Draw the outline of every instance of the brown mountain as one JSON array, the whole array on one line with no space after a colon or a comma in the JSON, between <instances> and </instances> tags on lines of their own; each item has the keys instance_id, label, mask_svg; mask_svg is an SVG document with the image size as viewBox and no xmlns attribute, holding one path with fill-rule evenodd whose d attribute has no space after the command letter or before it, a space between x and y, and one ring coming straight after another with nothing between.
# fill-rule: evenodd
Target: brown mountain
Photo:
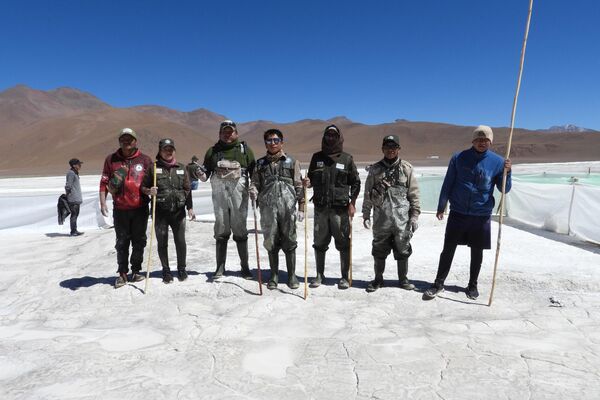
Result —
<instances>
[{"instance_id":1,"label":"brown mountain","mask_svg":"<svg viewBox=\"0 0 600 400\"><path fill-rule=\"evenodd\" d=\"M204 109L182 112L155 105L149 105L126 108L114 108L88 93L69 88L42 91L19 85L0 93L0 143L4 150L0 165L0 176L43 175L63 174L68 167L67 161L74 156L85 161L83 173L99 173L105 156L118 147L117 134L122 127L130 127L138 131L140 149L154 157L160 137L172 137L176 142L178 159L185 164L194 153L201 158L210 145L216 141L219 122L226 117ZM418 165L445 165L452 153L470 146L472 127L436 123L401 120L379 125L367 125L355 122L343 117L336 117L326 121L309 119L288 123L279 123L260 120L239 124L240 135L254 150L257 157L265 153L261 135L267 128L276 127L283 131L286 139L286 150L305 163L309 160L312 153L319 150L323 128L334 122L342 131L345 138L345 148L358 162L371 162L380 158L381 138L388 134L400 134L402 146L402 156ZM511 156L514 162L546 162L600 160L600 132L595 131L580 133L553 133L516 129L513 138ZM502 155L505 151L509 128L495 127L494 149Z\"/></svg>"}]
</instances>

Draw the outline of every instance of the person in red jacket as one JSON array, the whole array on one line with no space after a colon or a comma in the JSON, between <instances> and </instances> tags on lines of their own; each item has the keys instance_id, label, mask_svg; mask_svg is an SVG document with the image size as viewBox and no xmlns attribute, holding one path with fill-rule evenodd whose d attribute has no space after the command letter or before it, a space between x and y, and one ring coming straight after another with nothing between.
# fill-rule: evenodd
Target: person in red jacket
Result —
<instances>
[{"instance_id":1,"label":"person in red jacket","mask_svg":"<svg viewBox=\"0 0 600 400\"><path fill-rule=\"evenodd\" d=\"M116 237L116 243L115 248L117 252L118 276L115 282L115 289L125 285L128 280L135 282L143 280L144 276L140 274L147 237L146 233L149 213L148 208L149 198L147 193L142 193L142 185L145 175L151 170L153 163L150 157L142 153L137 147L137 136L134 130L129 128L123 128L118 136L120 148L115 152L107 156L105 160L100 183L99 197L101 211L104 216L108 216L108 208L106 202L107 194L111 193L113 201L113 221ZM131 263L131 277L128 279L129 263ZM132 249L130 258L129 253L130 244Z\"/></svg>"}]
</instances>

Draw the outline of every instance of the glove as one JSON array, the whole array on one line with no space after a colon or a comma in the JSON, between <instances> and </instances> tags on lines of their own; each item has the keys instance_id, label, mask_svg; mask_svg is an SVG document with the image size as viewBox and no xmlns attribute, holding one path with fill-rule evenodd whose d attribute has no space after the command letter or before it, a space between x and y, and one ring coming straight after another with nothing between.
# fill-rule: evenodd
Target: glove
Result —
<instances>
[{"instance_id":1,"label":"glove","mask_svg":"<svg viewBox=\"0 0 600 400\"><path fill-rule=\"evenodd\" d=\"M371 220L367 218L363 220L363 226L367 229L371 229L372 225L372 224Z\"/></svg>"},{"instance_id":2,"label":"glove","mask_svg":"<svg viewBox=\"0 0 600 400\"><path fill-rule=\"evenodd\" d=\"M255 187L251 187L248 191L249 192L249 196L252 201L255 201L257 198L258 193L256 188Z\"/></svg>"},{"instance_id":3,"label":"glove","mask_svg":"<svg viewBox=\"0 0 600 400\"><path fill-rule=\"evenodd\" d=\"M297 211L296 217L298 222L303 222L305 217L305 215L304 211Z\"/></svg>"},{"instance_id":4,"label":"glove","mask_svg":"<svg viewBox=\"0 0 600 400\"><path fill-rule=\"evenodd\" d=\"M409 229L414 233L418 228L418 223L416 219L410 219L408 225Z\"/></svg>"}]
</instances>

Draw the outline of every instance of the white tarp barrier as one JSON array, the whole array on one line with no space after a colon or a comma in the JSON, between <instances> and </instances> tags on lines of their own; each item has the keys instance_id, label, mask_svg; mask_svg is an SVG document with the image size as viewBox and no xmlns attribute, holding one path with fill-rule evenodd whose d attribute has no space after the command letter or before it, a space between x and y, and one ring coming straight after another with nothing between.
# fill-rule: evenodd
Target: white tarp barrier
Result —
<instances>
[{"instance_id":1,"label":"white tarp barrier","mask_svg":"<svg viewBox=\"0 0 600 400\"><path fill-rule=\"evenodd\" d=\"M512 191L507 195L506 210L507 216L518 221L543 229L559 233L573 235L592 242L600 243L600 187L575 184L571 185L529 183L513 181Z\"/></svg>"}]
</instances>

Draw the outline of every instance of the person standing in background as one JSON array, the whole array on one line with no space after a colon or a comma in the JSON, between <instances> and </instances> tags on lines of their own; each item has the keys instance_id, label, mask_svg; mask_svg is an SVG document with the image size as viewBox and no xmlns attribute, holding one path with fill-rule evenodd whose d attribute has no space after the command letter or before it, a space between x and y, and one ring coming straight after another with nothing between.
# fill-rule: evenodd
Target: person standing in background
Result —
<instances>
[{"instance_id":1,"label":"person standing in background","mask_svg":"<svg viewBox=\"0 0 600 400\"><path fill-rule=\"evenodd\" d=\"M82 203L82 193L80 183L79 171L81 170L82 165L82 161L76 158L74 158L69 161L70 169L66 175L65 191L70 211L70 236L79 236L84 233L77 230L77 221L80 211L80 207Z\"/></svg>"}]
</instances>

